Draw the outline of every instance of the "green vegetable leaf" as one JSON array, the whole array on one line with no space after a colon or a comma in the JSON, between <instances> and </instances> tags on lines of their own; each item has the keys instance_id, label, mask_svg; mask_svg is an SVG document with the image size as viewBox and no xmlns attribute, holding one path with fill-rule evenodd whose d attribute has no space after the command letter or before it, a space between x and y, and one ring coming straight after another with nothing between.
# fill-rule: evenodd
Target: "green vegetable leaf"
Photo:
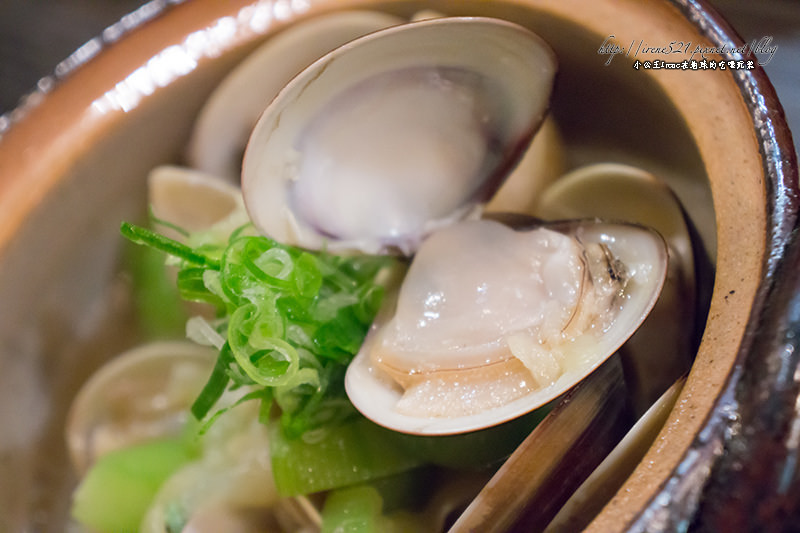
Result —
<instances>
[{"instance_id":1,"label":"green vegetable leaf","mask_svg":"<svg viewBox=\"0 0 800 533\"><path fill-rule=\"evenodd\" d=\"M129 267L132 281L132 295L140 328L147 338L173 338L181 332L188 317L178 289L168 275L164 268L165 254L154 248L131 245L124 249L126 263Z\"/></svg>"},{"instance_id":2,"label":"green vegetable leaf","mask_svg":"<svg viewBox=\"0 0 800 533\"><path fill-rule=\"evenodd\" d=\"M191 263L211 268L218 269L220 264L215 259L195 249L193 249L179 242L159 234L148 229L125 222L123 222L120 229L121 233L127 238L137 244L145 244Z\"/></svg>"},{"instance_id":3,"label":"green vegetable leaf","mask_svg":"<svg viewBox=\"0 0 800 533\"><path fill-rule=\"evenodd\" d=\"M408 471L421 466L422 461L407 452L398 441L397 434L363 418L356 418L336 426L329 426L301 439L288 439L278 426L270 425L270 448L274 478L280 494L286 496L313 493L356 484Z\"/></svg>"},{"instance_id":4,"label":"green vegetable leaf","mask_svg":"<svg viewBox=\"0 0 800 533\"><path fill-rule=\"evenodd\" d=\"M83 479L75 492L71 512L75 519L96 531L112 533L136 532L145 513L160 486L169 475L193 458L192 450L183 439L163 439L135 445L124 449L113 451L99 458Z\"/></svg>"},{"instance_id":5,"label":"green vegetable leaf","mask_svg":"<svg viewBox=\"0 0 800 533\"><path fill-rule=\"evenodd\" d=\"M214 408L226 390L246 386L257 390L245 398L260 400L265 414L273 401L281 409L281 425L286 435L294 438L323 426L339 424L354 413L343 389L343 372L360 347L382 300L383 288L377 281L383 271L398 265L394 258L375 256L337 256L322 252L315 253L282 244L263 236L252 235L248 226L236 230L223 242L211 232L190 234L179 230L187 243L202 242L202 246L191 246L137 225L122 223L121 233L131 241L168 253L178 268L177 286L182 299L211 303L220 312L220 334L225 342L209 381L192 407L192 412L197 419L215 420Z\"/></svg>"},{"instance_id":6,"label":"green vegetable leaf","mask_svg":"<svg viewBox=\"0 0 800 533\"><path fill-rule=\"evenodd\" d=\"M384 498L378 489L369 485L360 485L332 491L326 498L322 512L321 533L422 533L435 531L431 518L422 514L400 513L386 514Z\"/></svg>"},{"instance_id":7,"label":"green vegetable leaf","mask_svg":"<svg viewBox=\"0 0 800 533\"><path fill-rule=\"evenodd\" d=\"M230 377L227 371L230 365L234 363L234 359L229 345L226 343L221 350L211 374L206 384L198 397L193 403L190 409L196 419L201 420L206 416L223 395L230 382Z\"/></svg>"}]
</instances>

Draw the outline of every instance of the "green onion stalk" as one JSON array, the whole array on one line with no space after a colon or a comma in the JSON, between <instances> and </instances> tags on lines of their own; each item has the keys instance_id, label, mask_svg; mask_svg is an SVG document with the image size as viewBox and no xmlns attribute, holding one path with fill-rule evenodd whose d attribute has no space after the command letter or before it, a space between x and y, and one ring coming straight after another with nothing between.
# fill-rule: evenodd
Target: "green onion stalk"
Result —
<instances>
[{"instance_id":1,"label":"green onion stalk","mask_svg":"<svg viewBox=\"0 0 800 533\"><path fill-rule=\"evenodd\" d=\"M343 378L347 366L359 349L382 301L384 289L378 280L381 274L399 263L391 257L366 255L340 256L324 252L313 252L279 243L267 237L253 234L251 225L243 226L223 240L209 232L186 235L185 242L174 240L147 228L124 222L120 232L131 241L165 252L177 269L177 287L183 300L209 303L215 308L217 319L207 322L208 337L219 349L219 356L208 381L191 408L192 414L207 426L227 410L244 401L261 401L260 418L266 423L275 404L280 409L280 425L286 438L293 439L312 431L333 427L353 417L355 411L344 393ZM248 388L235 405L215 408L226 390Z\"/></svg>"}]
</instances>

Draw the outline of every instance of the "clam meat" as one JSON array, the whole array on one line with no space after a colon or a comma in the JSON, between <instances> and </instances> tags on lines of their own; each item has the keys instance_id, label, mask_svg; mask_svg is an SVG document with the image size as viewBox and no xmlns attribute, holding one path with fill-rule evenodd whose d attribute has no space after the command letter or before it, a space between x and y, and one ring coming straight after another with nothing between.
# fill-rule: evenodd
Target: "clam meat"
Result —
<instances>
[{"instance_id":1,"label":"clam meat","mask_svg":"<svg viewBox=\"0 0 800 533\"><path fill-rule=\"evenodd\" d=\"M460 222L431 234L421 245L398 292L391 316L379 317L347 373L346 388L351 401L369 419L396 430L422 434L446 434L473 430L498 424L540 407L569 389L615 352L640 325L658 298L667 270L667 247L658 233L640 226L589 221L564 222L518 230L492 220Z\"/></svg>"},{"instance_id":2,"label":"clam meat","mask_svg":"<svg viewBox=\"0 0 800 533\"><path fill-rule=\"evenodd\" d=\"M348 43L317 61L287 85L266 109L251 135L245 154L242 176L243 199L253 222L260 231L276 240L314 249L412 252L432 230L469 216L494 193L523 154L547 113L556 67L553 51L536 35L514 23L484 18L443 18L412 23L383 30Z\"/></svg>"},{"instance_id":3,"label":"clam meat","mask_svg":"<svg viewBox=\"0 0 800 533\"><path fill-rule=\"evenodd\" d=\"M698 310L705 308L702 293L703 281L711 276L703 271L708 263L693 248L690 226L683 207L675 194L662 179L643 169L619 163L596 163L572 170L543 191L535 215L547 220L594 217L644 225L657 231L667 243L670 259L664 289L648 318L626 344L622 351L626 377L635 413L642 414L690 367L697 345L700 330Z\"/></svg>"}]
</instances>

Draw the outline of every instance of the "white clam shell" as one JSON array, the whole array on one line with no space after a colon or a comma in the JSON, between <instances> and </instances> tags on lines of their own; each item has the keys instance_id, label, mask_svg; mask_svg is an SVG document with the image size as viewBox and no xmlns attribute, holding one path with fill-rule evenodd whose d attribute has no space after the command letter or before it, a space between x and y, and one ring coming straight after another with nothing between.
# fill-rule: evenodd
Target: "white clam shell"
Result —
<instances>
[{"instance_id":1,"label":"white clam shell","mask_svg":"<svg viewBox=\"0 0 800 533\"><path fill-rule=\"evenodd\" d=\"M579 336L573 345L560 374L554 382L534 389L523 396L502 405L478 412L453 416L421 416L402 413L397 408L405 392L371 357L372 343L376 337L375 331L381 326L380 320L376 322L360 351L348 368L345 384L349 399L366 417L381 425L398 431L416 434L453 434L485 428L510 420L539 407L558 397L587 376L621 346L643 321L655 304L665 279L667 268L667 250L663 239L655 232L638 226L592 222L559 223L558 231L575 232L582 243L602 243L631 272L641 272L645 274L627 284L612 324L602 335ZM433 372L419 376L424 381L447 380L448 376ZM442 401L441 397L431 397L430 402ZM446 401L460 401L456 396ZM454 384L454 390L459 390L460 384Z\"/></svg>"},{"instance_id":2,"label":"white clam shell","mask_svg":"<svg viewBox=\"0 0 800 533\"><path fill-rule=\"evenodd\" d=\"M555 120L550 114L543 122L521 160L486 205L486 211L499 213L508 212L527 214L532 214L542 191L565 172L566 164L562 138ZM445 15L433 10L423 10L414 14L410 20L417 21L442 17Z\"/></svg>"},{"instance_id":3,"label":"white clam shell","mask_svg":"<svg viewBox=\"0 0 800 533\"><path fill-rule=\"evenodd\" d=\"M640 168L620 163L607 162L593 164L575 169L562 176L541 193L535 213L539 217L550 220L592 217L640 224L655 229L666 239L683 271L692 272L694 262L690 235L678 199L665 183L652 174Z\"/></svg>"},{"instance_id":4,"label":"white clam shell","mask_svg":"<svg viewBox=\"0 0 800 533\"><path fill-rule=\"evenodd\" d=\"M546 531L550 533L562 531L576 531L583 530L609 500L642 459L648 449L652 445L672 410L684 385L685 379L680 379L675 383L643 414L603 461L572 495L549 524Z\"/></svg>"},{"instance_id":5,"label":"white clam shell","mask_svg":"<svg viewBox=\"0 0 800 533\"><path fill-rule=\"evenodd\" d=\"M320 57L339 46L362 35L403 22L401 18L380 12L355 10L329 14L311 19L288 28L274 36L245 59L220 83L209 98L198 116L188 147L187 156L190 166L204 172L222 177L236 184L240 181L241 158L251 131L265 107L293 77Z\"/></svg>"},{"instance_id":6,"label":"white clam shell","mask_svg":"<svg viewBox=\"0 0 800 533\"><path fill-rule=\"evenodd\" d=\"M562 138L557 125L552 116L548 116L542 124L520 162L485 207L487 212L501 213L506 212L529 214L533 214L543 191L564 173L566 164Z\"/></svg>"},{"instance_id":7,"label":"white clam shell","mask_svg":"<svg viewBox=\"0 0 800 533\"><path fill-rule=\"evenodd\" d=\"M160 341L136 347L115 357L99 370L84 384L70 407L65 429L68 448L73 464L79 472L85 472L95 459L107 452L149 439L181 432L188 409L200 391L212 368L217 355L216 350L185 341Z\"/></svg>"},{"instance_id":8,"label":"white clam shell","mask_svg":"<svg viewBox=\"0 0 800 533\"><path fill-rule=\"evenodd\" d=\"M220 227L220 231L229 231L247 222L247 218L239 188L207 173L184 167L165 165L154 168L148 175L148 200L154 216L189 232L194 232L207 230L214 226ZM182 238L177 233L168 229L164 229L172 238Z\"/></svg>"},{"instance_id":9,"label":"white clam shell","mask_svg":"<svg viewBox=\"0 0 800 533\"><path fill-rule=\"evenodd\" d=\"M665 286L660 298L647 320L625 346L626 376L637 413L642 413L689 368L694 354L694 332L698 301L695 274L695 262L690 233L683 210L676 196L665 183L652 174L640 168L618 163L598 163L576 169L561 178L542 193L536 215L551 220L590 217L640 224L654 229L663 236L669 247L670 263Z\"/></svg>"},{"instance_id":10,"label":"white clam shell","mask_svg":"<svg viewBox=\"0 0 800 533\"><path fill-rule=\"evenodd\" d=\"M411 253L426 232L472 212L474 206L496 189L528 145L546 112L555 72L555 58L547 45L528 30L509 22L482 18L441 18L394 27L348 43L315 63L290 83L266 109L247 144L242 175L245 204L257 229L277 240L315 249L381 251L392 247ZM407 74L431 81L424 72L433 72L435 91L413 80L404 85ZM319 183L301 178L317 165L325 179ZM330 222L344 212L351 216L344 231ZM311 137L322 155L310 162L312 149L301 145ZM343 100L354 108L336 115L344 96L356 92L359 96ZM363 201L371 187L384 191L381 197ZM434 206L413 218L407 214L421 205ZM399 87L392 104L383 105L395 87ZM387 193L389 183L398 191L407 183L415 183L397 192ZM344 151L341 145L349 134L353 138ZM475 110L462 102L473 97ZM306 131L321 132L322 140ZM468 127L455 124L463 119ZM418 98L409 105L407 97ZM390 213L397 213L398 224Z\"/></svg>"}]
</instances>

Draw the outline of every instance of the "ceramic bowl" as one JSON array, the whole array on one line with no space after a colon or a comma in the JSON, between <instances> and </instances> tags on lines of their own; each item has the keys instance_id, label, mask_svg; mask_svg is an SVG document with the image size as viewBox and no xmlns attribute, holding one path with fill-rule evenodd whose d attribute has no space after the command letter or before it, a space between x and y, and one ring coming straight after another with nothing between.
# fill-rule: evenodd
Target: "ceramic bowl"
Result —
<instances>
[{"instance_id":1,"label":"ceramic bowl","mask_svg":"<svg viewBox=\"0 0 800 533\"><path fill-rule=\"evenodd\" d=\"M139 220L145 210L145 175L156 164L182 161L194 116L218 81L258 43L297 22L329 11L356 8L379 10L406 17L426 7L448 14L497 16L529 26L551 43L561 64L552 111L563 135L567 168L604 160L636 164L664 178L679 196L714 269L697 353L687 380L662 429L637 467L589 525L590 530L672 531L692 525L714 531L777 526L798 508L797 452L800 439L797 405L800 308L800 249L797 245L798 173L791 138L774 91L761 68L718 62L753 59L734 51L745 44L712 8L696 0L535 0L459 1L371 0L231 1L195 0L183 2L153 2L108 31L93 50L69 58L71 67L46 93L38 93L15 113L0 142L0 480L0 530L63 531L74 482L63 441L64 413L78 386L106 359L138 341L121 260L120 220ZM694 68L688 62L699 45L718 68ZM677 68L653 68L653 60L676 62Z\"/></svg>"}]
</instances>

